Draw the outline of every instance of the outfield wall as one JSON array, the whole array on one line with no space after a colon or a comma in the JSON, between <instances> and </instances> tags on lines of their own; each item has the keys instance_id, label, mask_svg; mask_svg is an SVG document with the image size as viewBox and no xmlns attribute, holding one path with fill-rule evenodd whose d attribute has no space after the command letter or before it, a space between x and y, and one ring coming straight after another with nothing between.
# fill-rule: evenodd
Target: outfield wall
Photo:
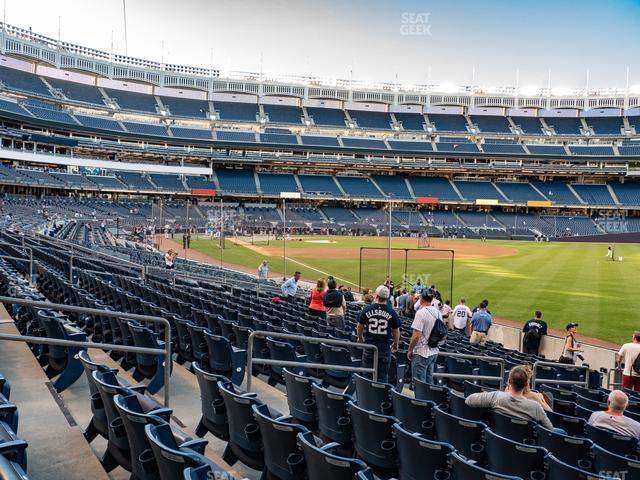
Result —
<instances>
[{"instance_id":1,"label":"outfield wall","mask_svg":"<svg viewBox=\"0 0 640 480\"><path fill-rule=\"evenodd\" d=\"M616 351L597 346L583 343L585 363L588 363L591 369L596 370L601 368L614 369ZM488 338L493 341L501 343L507 348L521 351L522 337L522 333L521 329L494 323L489 332ZM542 338L540 352L547 360L554 361L560 357L564 344L564 338L555 336L547 335Z\"/></svg>"},{"instance_id":2,"label":"outfield wall","mask_svg":"<svg viewBox=\"0 0 640 480\"><path fill-rule=\"evenodd\" d=\"M567 237L561 237L552 239L555 242L579 242L612 243L640 243L640 233L636 232L631 232L629 233L615 233L596 235L591 235Z\"/></svg>"}]
</instances>

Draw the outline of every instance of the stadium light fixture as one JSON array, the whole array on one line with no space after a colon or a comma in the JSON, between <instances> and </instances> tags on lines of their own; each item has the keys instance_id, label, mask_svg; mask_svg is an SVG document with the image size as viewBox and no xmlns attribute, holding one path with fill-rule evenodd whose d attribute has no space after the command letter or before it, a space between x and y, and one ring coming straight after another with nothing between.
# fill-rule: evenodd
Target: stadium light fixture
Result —
<instances>
[{"instance_id":1,"label":"stadium light fixture","mask_svg":"<svg viewBox=\"0 0 640 480\"><path fill-rule=\"evenodd\" d=\"M640 84L636 84L629 87L629 93L634 94L640 94Z\"/></svg>"},{"instance_id":2,"label":"stadium light fixture","mask_svg":"<svg viewBox=\"0 0 640 480\"><path fill-rule=\"evenodd\" d=\"M459 88L457 85L450 83L444 83L437 86L436 90L441 92L444 93L454 93L458 92Z\"/></svg>"},{"instance_id":3,"label":"stadium light fixture","mask_svg":"<svg viewBox=\"0 0 640 480\"><path fill-rule=\"evenodd\" d=\"M568 88L570 87L558 86L560 87L553 87L551 90L551 94L554 96L571 96L573 93L572 89Z\"/></svg>"}]
</instances>

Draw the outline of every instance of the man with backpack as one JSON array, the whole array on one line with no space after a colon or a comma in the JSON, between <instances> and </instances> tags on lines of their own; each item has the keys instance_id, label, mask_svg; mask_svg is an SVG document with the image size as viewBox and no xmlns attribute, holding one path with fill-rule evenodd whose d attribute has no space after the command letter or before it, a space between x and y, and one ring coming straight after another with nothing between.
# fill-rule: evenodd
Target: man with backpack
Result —
<instances>
[{"instance_id":1,"label":"man with backpack","mask_svg":"<svg viewBox=\"0 0 640 480\"><path fill-rule=\"evenodd\" d=\"M439 351L439 347L444 343L448 330L442 319L440 311L432 305L433 296L424 289L419 300L421 308L416 312L412 325L412 336L408 347L407 356L412 363L411 365L413 378L428 383L433 383L433 373Z\"/></svg>"},{"instance_id":2,"label":"man with backpack","mask_svg":"<svg viewBox=\"0 0 640 480\"><path fill-rule=\"evenodd\" d=\"M538 355L541 340L543 335L547 335L547 331L548 327L545 321L541 319L542 315L542 311L536 311L534 318L526 322L523 328L523 353Z\"/></svg>"},{"instance_id":3,"label":"man with backpack","mask_svg":"<svg viewBox=\"0 0 640 480\"><path fill-rule=\"evenodd\" d=\"M635 331L632 337L632 341L623 345L616 356L616 366L619 368L623 362L624 364L623 377L623 387L631 390L640 392L640 331Z\"/></svg>"}]
</instances>

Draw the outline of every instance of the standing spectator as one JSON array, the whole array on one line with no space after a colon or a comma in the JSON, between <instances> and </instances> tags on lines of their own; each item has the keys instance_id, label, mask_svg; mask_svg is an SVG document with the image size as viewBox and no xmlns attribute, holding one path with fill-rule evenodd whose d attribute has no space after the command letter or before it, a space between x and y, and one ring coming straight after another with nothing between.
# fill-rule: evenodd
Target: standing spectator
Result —
<instances>
[{"instance_id":1,"label":"standing spectator","mask_svg":"<svg viewBox=\"0 0 640 480\"><path fill-rule=\"evenodd\" d=\"M595 412L589 417L588 424L598 428L604 429L640 440L640 422L623 415L629 403L628 397L622 390L613 390L608 397L608 410Z\"/></svg>"},{"instance_id":2,"label":"standing spectator","mask_svg":"<svg viewBox=\"0 0 640 480\"><path fill-rule=\"evenodd\" d=\"M472 331L470 339L470 343L484 345L486 342L487 335L489 330L492 325L492 317L487 311L487 305L484 301L479 305L479 309L473 314L471 321Z\"/></svg>"},{"instance_id":3,"label":"standing spectator","mask_svg":"<svg viewBox=\"0 0 640 480\"><path fill-rule=\"evenodd\" d=\"M421 294L424 287L423 286L420 279L418 279L415 284L413 288L412 293L419 295Z\"/></svg>"},{"instance_id":4,"label":"standing spectator","mask_svg":"<svg viewBox=\"0 0 640 480\"><path fill-rule=\"evenodd\" d=\"M542 311L535 311L534 318L526 322L523 328L524 337L523 338L523 353L537 355L539 354L539 349L542 336L547 335L547 331L548 327L546 322L542 318Z\"/></svg>"},{"instance_id":5,"label":"standing spectator","mask_svg":"<svg viewBox=\"0 0 640 480\"><path fill-rule=\"evenodd\" d=\"M415 317L411 326L412 330L412 334L407 353L407 358L412 362L411 367L413 378L426 383L433 383L433 372L439 350L437 347L429 347L428 340L431 333L437 320L441 318L440 311L431 304L433 299L432 295L423 291L419 301L422 307L416 313Z\"/></svg>"},{"instance_id":6,"label":"standing spectator","mask_svg":"<svg viewBox=\"0 0 640 480\"><path fill-rule=\"evenodd\" d=\"M336 288L336 281L332 277L328 282L328 289L324 296L323 304L326 309L326 318L329 325L340 329L344 329L344 318L346 310L346 301L342 292Z\"/></svg>"},{"instance_id":7,"label":"standing spectator","mask_svg":"<svg viewBox=\"0 0 640 480\"><path fill-rule=\"evenodd\" d=\"M391 353L397 351L400 338L400 323L396 312L388 304L390 293L387 287L380 285L375 292L375 301L363 309L358 319L357 332L357 343L365 343L376 346L378 350L378 363L377 367L378 375L377 380L384 383L388 382L388 376L391 359ZM373 362L373 349L364 349L362 364L364 368L372 368Z\"/></svg>"},{"instance_id":8,"label":"standing spectator","mask_svg":"<svg viewBox=\"0 0 640 480\"><path fill-rule=\"evenodd\" d=\"M346 292L344 292L344 297L347 302L352 302L354 301L354 297L352 291L351 292L351 287L347 287L346 290Z\"/></svg>"},{"instance_id":9,"label":"standing spectator","mask_svg":"<svg viewBox=\"0 0 640 480\"><path fill-rule=\"evenodd\" d=\"M640 331L635 331L632 337L632 341L623 345L616 356L616 365L619 369L621 363L624 363L623 378L623 387L635 391L640 391L640 373L634 367L640 359Z\"/></svg>"},{"instance_id":10,"label":"standing spectator","mask_svg":"<svg viewBox=\"0 0 640 480\"><path fill-rule=\"evenodd\" d=\"M365 305L369 305L373 303L374 299L374 295L370 292L369 288L364 288L362 294L363 302Z\"/></svg>"},{"instance_id":11,"label":"standing spectator","mask_svg":"<svg viewBox=\"0 0 640 480\"><path fill-rule=\"evenodd\" d=\"M558 361L561 363L570 364L575 364L576 358L580 358L579 354L583 352L580 343L578 343L575 337L579 324L575 323L570 323L565 326L567 333L562 353Z\"/></svg>"},{"instance_id":12,"label":"standing spectator","mask_svg":"<svg viewBox=\"0 0 640 480\"><path fill-rule=\"evenodd\" d=\"M434 298L434 299L438 299L439 302L442 302L442 298L440 293L435 285L432 284L429 289L431 294Z\"/></svg>"},{"instance_id":13,"label":"standing spectator","mask_svg":"<svg viewBox=\"0 0 640 480\"><path fill-rule=\"evenodd\" d=\"M265 281L268 279L268 275L269 269L267 260L263 260L263 261L258 268L258 276L260 280Z\"/></svg>"},{"instance_id":14,"label":"standing spectator","mask_svg":"<svg viewBox=\"0 0 640 480\"><path fill-rule=\"evenodd\" d=\"M324 317L325 315L326 309L323 303L324 298L325 294L325 283L323 279L319 279L317 282L316 288L312 289L310 293L310 302L308 310L311 316L320 317Z\"/></svg>"},{"instance_id":15,"label":"standing spectator","mask_svg":"<svg viewBox=\"0 0 640 480\"><path fill-rule=\"evenodd\" d=\"M470 407L479 408L489 408L501 414L509 416L539 423L544 427L553 431L553 426L540 403L525 397L525 392L528 386L529 379L529 375L525 367L520 365L512 368L509 373L508 380L508 385L505 392L497 391L470 394L464 402Z\"/></svg>"},{"instance_id":16,"label":"standing spectator","mask_svg":"<svg viewBox=\"0 0 640 480\"><path fill-rule=\"evenodd\" d=\"M178 255L173 249L169 249L164 258L165 262L165 268L168 269L174 269L175 267L175 261Z\"/></svg>"},{"instance_id":17,"label":"standing spectator","mask_svg":"<svg viewBox=\"0 0 640 480\"><path fill-rule=\"evenodd\" d=\"M441 311L443 322L449 327L447 328L451 328L451 327L450 323L452 318L451 315L453 311L453 310L450 305L451 301L447 299L441 307L440 309Z\"/></svg>"},{"instance_id":18,"label":"standing spectator","mask_svg":"<svg viewBox=\"0 0 640 480\"><path fill-rule=\"evenodd\" d=\"M398 296L397 301L397 309L400 313L400 314L404 315L406 310L407 305L412 299L409 294L408 294L406 289L402 289L401 294Z\"/></svg>"},{"instance_id":19,"label":"standing spectator","mask_svg":"<svg viewBox=\"0 0 640 480\"><path fill-rule=\"evenodd\" d=\"M461 298L459 303L454 309L452 314L453 318L453 329L461 332L466 334L469 322L472 317L472 313L470 308L466 304L465 298Z\"/></svg>"},{"instance_id":20,"label":"standing spectator","mask_svg":"<svg viewBox=\"0 0 640 480\"><path fill-rule=\"evenodd\" d=\"M484 299L481 303L481 304L484 303L488 313L491 314L490 310L488 310L489 301L486 299ZM472 311L473 315L474 314L480 309L480 305L477 305Z\"/></svg>"},{"instance_id":21,"label":"standing spectator","mask_svg":"<svg viewBox=\"0 0 640 480\"><path fill-rule=\"evenodd\" d=\"M296 295L298 287L298 282L302 274L298 271L296 271L293 277L291 277L287 280L281 285L281 290L283 294L284 299L288 299L290 295L293 297Z\"/></svg>"}]
</instances>

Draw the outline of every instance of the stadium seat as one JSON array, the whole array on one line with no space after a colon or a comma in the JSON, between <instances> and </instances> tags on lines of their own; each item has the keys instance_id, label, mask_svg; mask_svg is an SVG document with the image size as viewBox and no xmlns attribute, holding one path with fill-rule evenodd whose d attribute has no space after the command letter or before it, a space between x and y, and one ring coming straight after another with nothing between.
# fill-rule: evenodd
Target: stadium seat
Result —
<instances>
[{"instance_id":1,"label":"stadium seat","mask_svg":"<svg viewBox=\"0 0 640 480\"><path fill-rule=\"evenodd\" d=\"M290 362L306 362L306 356L298 354L294 346L290 343L274 340L273 338L267 337L267 347L269 350L271 360L276 360ZM284 385L284 380L282 374L284 366L271 365L268 382L269 385L274 386L278 384ZM292 370L301 375L305 375L305 370L301 367L288 367Z\"/></svg>"},{"instance_id":2,"label":"stadium seat","mask_svg":"<svg viewBox=\"0 0 640 480\"><path fill-rule=\"evenodd\" d=\"M319 431L322 436L330 441L348 445L352 440L352 423L348 411L348 405L352 398L348 395L337 393L321 387L314 383L311 387L317 404L318 422Z\"/></svg>"},{"instance_id":3,"label":"stadium seat","mask_svg":"<svg viewBox=\"0 0 640 480\"><path fill-rule=\"evenodd\" d=\"M584 436L585 432L586 421L582 418L564 415L554 412L546 412L547 416L552 423L554 427L564 430L569 436Z\"/></svg>"},{"instance_id":4,"label":"stadium seat","mask_svg":"<svg viewBox=\"0 0 640 480\"><path fill-rule=\"evenodd\" d=\"M338 443L332 443L321 446L317 446L314 436L310 432L298 434L298 441L303 453L307 469L308 480L353 480L356 474L360 474L359 478L370 480L374 478L372 473L368 466L362 461L354 458L349 458L337 455L336 451L338 447Z\"/></svg>"},{"instance_id":5,"label":"stadium seat","mask_svg":"<svg viewBox=\"0 0 640 480\"><path fill-rule=\"evenodd\" d=\"M394 389L390 391L394 415L402 424L402 427L409 432L419 434L427 438L433 438L435 431L435 426L433 418L432 411L435 406L433 402L417 399L403 394Z\"/></svg>"},{"instance_id":6,"label":"stadium seat","mask_svg":"<svg viewBox=\"0 0 640 480\"><path fill-rule=\"evenodd\" d=\"M422 400L426 400L434 402L437 405L448 405L450 391L448 387L438 385L428 384L414 378L414 389L415 397Z\"/></svg>"},{"instance_id":7,"label":"stadium seat","mask_svg":"<svg viewBox=\"0 0 640 480\"><path fill-rule=\"evenodd\" d=\"M204 450L207 444L205 440L189 440L179 443L174 434L172 427L167 423L156 425L147 424L145 427L145 433L150 444L153 455L157 463L160 476L160 480L172 480L184 478L184 471L188 468L197 468L205 465L209 467L212 472L220 471L219 467L206 457L204 455Z\"/></svg>"},{"instance_id":8,"label":"stadium seat","mask_svg":"<svg viewBox=\"0 0 640 480\"><path fill-rule=\"evenodd\" d=\"M351 379L355 386L356 403L362 409L376 413L385 414L390 414L392 407L390 396L390 392L394 386L389 384L380 382L375 382L355 373Z\"/></svg>"},{"instance_id":9,"label":"stadium seat","mask_svg":"<svg viewBox=\"0 0 640 480\"><path fill-rule=\"evenodd\" d=\"M139 395L131 394L126 396L118 394L113 397L113 402L118 412L125 430L130 449L132 472L132 476L140 480L154 480L158 478L158 467L154 455L148 455L150 445L144 429L146 425L158 425L169 422L172 411L166 408L159 408L154 404L140 402L145 398Z\"/></svg>"},{"instance_id":10,"label":"stadium seat","mask_svg":"<svg viewBox=\"0 0 640 480\"><path fill-rule=\"evenodd\" d=\"M11 426L4 422L0 421L0 457L4 456L8 460L20 466L22 470L27 471L27 442L19 438L16 433L12 430ZM8 473L12 471L7 468Z\"/></svg>"},{"instance_id":11,"label":"stadium seat","mask_svg":"<svg viewBox=\"0 0 640 480\"><path fill-rule=\"evenodd\" d=\"M229 340L221 336L214 335L205 330L204 335L208 350L208 361L211 372L228 378L236 385L240 385L244 379L246 351L234 348Z\"/></svg>"},{"instance_id":12,"label":"stadium seat","mask_svg":"<svg viewBox=\"0 0 640 480\"><path fill-rule=\"evenodd\" d=\"M398 447L399 465L399 480L408 480L449 478L447 456L454 451L453 446L445 443L428 440L420 435L404 429L402 425L397 423L393 425L393 430Z\"/></svg>"},{"instance_id":13,"label":"stadium seat","mask_svg":"<svg viewBox=\"0 0 640 480\"><path fill-rule=\"evenodd\" d=\"M107 370L117 375L117 370L111 368L105 365L94 362L91 360L86 350L78 352L78 358L82 364L85 372L89 388L91 403L92 418L89 424L86 428L83 433L88 442L92 442L98 435L106 439L108 438L108 424L103 402L93 377L93 371L99 371L106 372Z\"/></svg>"},{"instance_id":14,"label":"stadium seat","mask_svg":"<svg viewBox=\"0 0 640 480\"><path fill-rule=\"evenodd\" d=\"M524 478L531 478L531 472L544 472L544 458L547 453L546 449L539 447L519 443L494 433L490 428L484 431L486 446L487 469L503 474L512 475Z\"/></svg>"},{"instance_id":15,"label":"stadium seat","mask_svg":"<svg viewBox=\"0 0 640 480\"><path fill-rule=\"evenodd\" d=\"M596 480L612 478L608 476L607 477L598 475L587 470L582 469L563 462L550 453L546 458L546 462L548 466L548 471L547 480L565 480L569 479L576 480Z\"/></svg>"},{"instance_id":16,"label":"stadium seat","mask_svg":"<svg viewBox=\"0 0 640 480\"><path fill-rule=\"evenodd\" d=\"M3 455L0 455L0 478L3 480L29 480L24 468L18 463L11 460Z\"/></svg>"},{"instance_id":17,"label":"stadium seat","mask_svg":"<svg viewBox=\"0 0 640 480\"><path fill-rule=\"evenodd\" d=\"M265 469L263 473L263 478L269 478L273 477L283 480L289 480L304 479L306 472L303 456L298 446L297 435L308 432L307 428L294 422L293 416L282 416L274 418L268 406L263 404L259 405L252 405L255 419L258 423L264 447L264 457Z\"/></svg>"},{"instance_id":18,"label":"stadium seat","mask_svg":"<svg viewBox=\"0 0 640 480\"><path fill-rule=\"evenodd\" d=\"M53 385L57 392L61 392L73 384L83 374L83 367L76 355L81 350L75 347L68 347L56 346L50 345L47 349L48 366L46 370L47 375L50 379L55 378ZM48 310L37 310L37 316L38 322L42 327L47 337L60 340L83 341L87 340L86 334L80 331L72 325L64 323L63 318Z\"/></svg>"},{"instance_id":19,"label":"stadium seat","mask_svg":"<svg viewBox=\"0 0 640 480\"><path fill-rule=\"evenodd\" d=\"M398 464L398 454L392 428L397 419L393 417L374 413L361 408L351 400L348 405L353 428L355 449L359 458L361 458L376 471L381 472L385 476L393 476L397 472Z\"/></svg>"},{"instance_id":20,"label":"stadium seat","mask_svg":"<svg viewBox=\"0 0 640 480\"><path fill-rule=\"evenodd\" d=\"M317 429L317 404L312 390L312 386L315 382L309 377L293 373L285 367L282 374L285 382L287 402L288 403L290 415L298 422L313 430Z\"/></svg>"},{"instance_id":21,"label":"stadium seat","mask_svg":"<svg viewBox=\"0 0 640 480\"><path fill-rule=\"evenodd\" d=\"M265 469L263 443L260 428L254 416L252 407L262 405L255 393L244 393L237 390L230 380L217 383L226 408L229 431L229 440L222 457L232 467L238 460L254 470L261 470Z\"/></svg>"},{"instance_id":22,"label":"stadium seat","mask_svg":"<svg viewBox=\"0 0 640 480\"><path fill-rule=\"evenodd\" d=\"M201 438L205 436L207 432L223 440L228 440L229 437L228 424L225 405L218 387L218 383L226 381L226 377L210 373L203 370L197 362L193 362L192 367L199 385L202 415L195 431L196 435Z\"/></svg>"},{"instance_id":23,"label":"stadium seat","mask_svg":"<svg viewBox=\"0 0 640 480\"><path fill-rule=\"evenodd\" d=\"M640 478L640 461L637 457L633 459L610 452L598 444L594 444L592 449L593 459L593 471L603 476L612 475L616 474L620 477L628 479L631 478Z\"/></svg>"},{"instance_id":24,"label":"stadium seat","mask_svg":"<svg viewBox=\"0 0 640 480\"><path fill-rule=\"evenodd\" d=\"M537 444L551 453L558 459L574 466L586 469L591 469L591 462L590 456L591 448L593 444L592 441L584 438L572 437L550 430L538 425L536 428Z\"/></svg>"},{"instance_id":25,"label":"stadium seat","mask_svg":"<svg viewBox=\"0 0 640 480\"><path fill-rule=\"evenodd\" d=\"M468 460L456 452L450 453L450 459L452 467L452 480L523 480L518 477L499 474L482 468L472 461Z\"/></svg>"},{"instance_id":26,"label":"stadium seat","mask_svg":"<svg viewBox=\"0 0 640 480\"><path fill-rule=\"evenodd\" d=\"M622 456L629 454L638 454L638 440L635 438L619 434L609 430L588 425L587 428L587 438L609 451Z\"/></svg>"},{"instance_id":27,"label":"stadium seat","mask_svg":"<svg viewBox=\"0 0 640 480\"><path fill-rule=\"evenodd\" d=\"M147 391L152 394L156 393L164 386L164 378L165 368L170 368L172 367L172 363L167 367L165 365L164 355L153 355L136 353L136 363L135 370L132 375L136 381L140 381L145 378L149 380L147 384ZM154 331L147 327L142 326L134 322L128 322L129 329L136 347L156 349L164 349L164 342L158 340Z\"/></svg>"},{"instance_id":28,"label":"stadium seat","mask_svg":"<svg viewBox=\"0 0 640 480\"><path fill-rule=\"evenodd\" d=\"M136 393L143 394L146 388L142 386L138 387L123 386L123 381L112 371L97 371L92 372L93 378L103 403L108 424L108 437L107 448L102 457L101 462L103 467L107 473L119 466L130 472L132 471L131 456L130 447L122 419L114 404L114 400L115 395L127 396Z\"/></svg>"},{"instance_id":29,"label":"stadium seat","mask_svg":"<svg viewBox=\"0 0 640 480\"><path fill-rule=\"evenodd\" d=\"M475 421L488 422L489 410L485 408L478 408L466 406L466 398L452 391L449 396L449 412L454 415L466 419Z\"/></svg>"},{"instance_id":30,"label":"stadium seat","mask_svg":"<svg viewBox=\"0 0 640 480\"><path fill-rule=\"evenodd\" d=\"M322 343L321 346L324 363L328 365L337 365L355 367L361 367L361 359L355 359L351 356L351 352L346 348L333 346ZM352 373L347 371L331 370L326 370L323 380L323 384L329 385L338 388L345 388L350 383L351 379Z\"/></svg>"},{"instance_id":31,"label":"stadium seat","mask_svg":"<svg viewBox=\"0 0 640 480\"><path fill-rule=\"evenodd\" d=\"M453 445L459 453L465 457L479 462L484 457L483 432L487 425L481 422L467 420L447 413L439 406L434 408L434 412L436 433L436 440Z\"/></svg>"},{"instance_id":32,"label":"stadium seat","mask_svg":"<svg viewBox=\"0 0 640 480\"><path fill-rule=\"evenodd\" d=\"M536 423L532 421L528 421L524 419L516 418L504 415L494 410L489 413L489 422L491 426L491 430L496 434L516 442L531 445L535 444L535 436L534 432Z\"/></svg>"}]
</instances>

